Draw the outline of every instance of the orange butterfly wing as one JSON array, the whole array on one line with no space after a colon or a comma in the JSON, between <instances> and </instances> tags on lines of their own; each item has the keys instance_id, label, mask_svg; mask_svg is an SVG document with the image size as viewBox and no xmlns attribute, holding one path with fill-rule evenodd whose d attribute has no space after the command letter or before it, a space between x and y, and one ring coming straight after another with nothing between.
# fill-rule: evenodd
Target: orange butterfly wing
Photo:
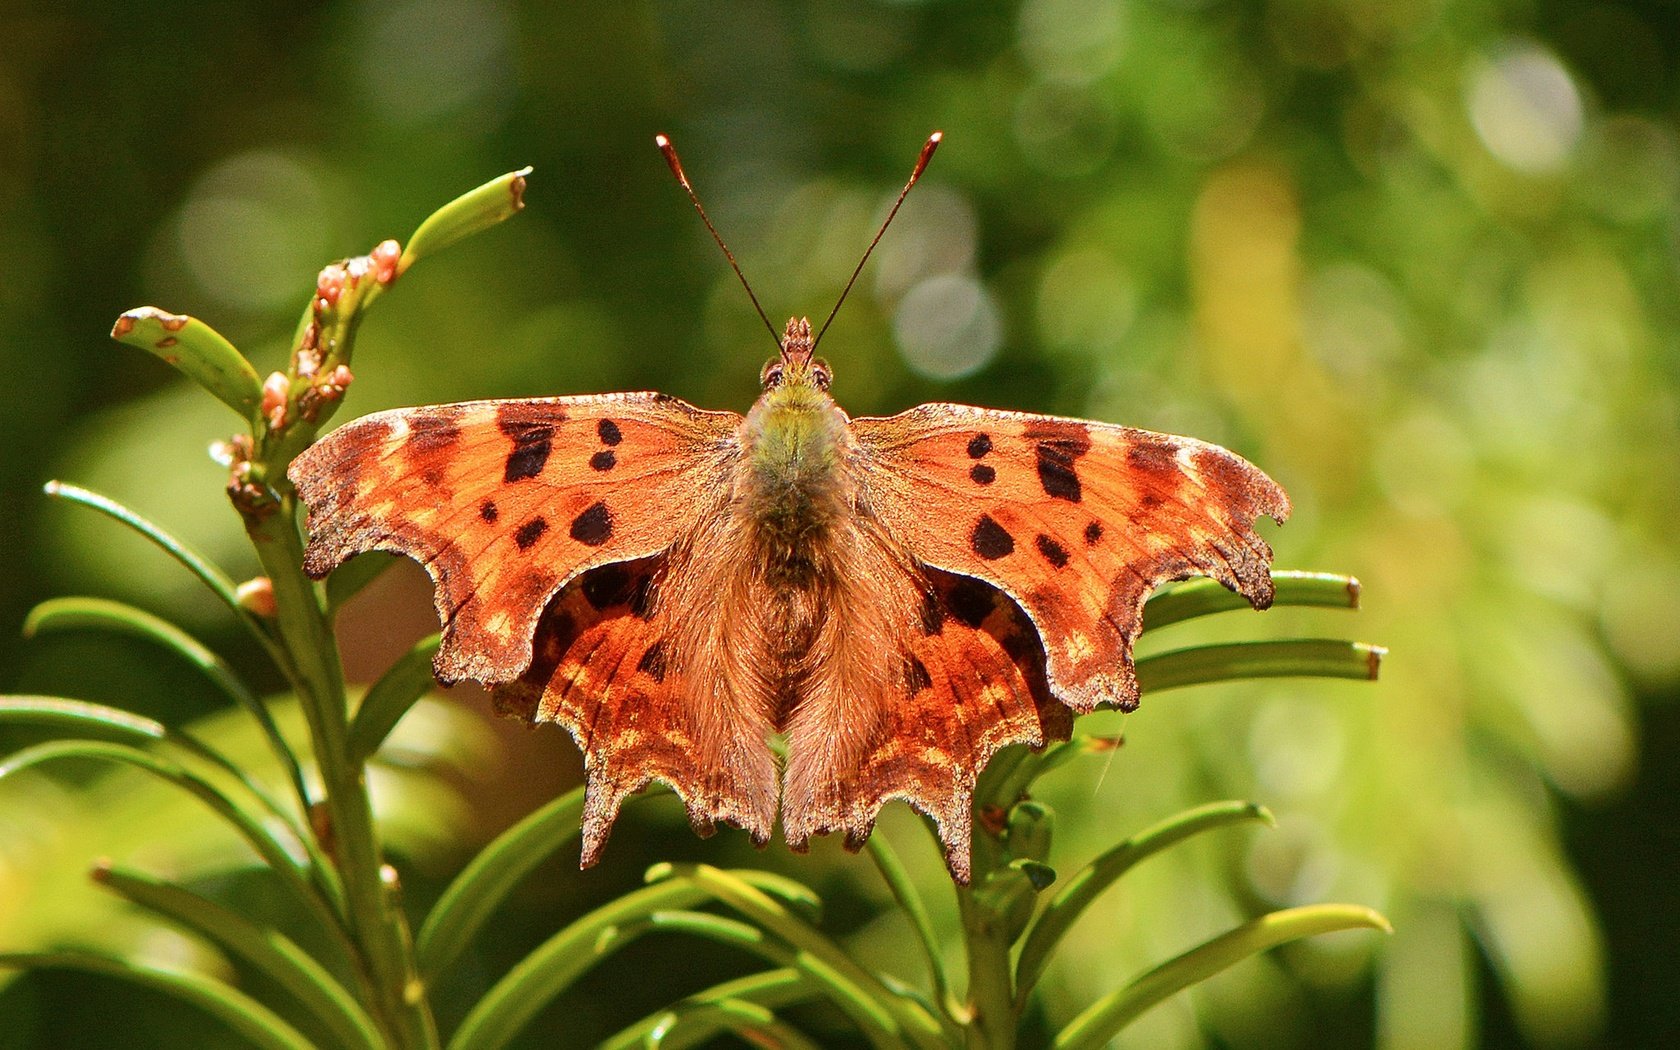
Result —
<instances>
[{"instance_id":1,"label":"orange butterfly wing","mask_svg":"<svg viewBox=\"0 0 1680 1050\"><path fill-rule=\"evenodd\" d=\"M667 559L662 556L594 569L569 585L543 615L536 631L534 661L520 678L492 690L499 709L530 722L556 722L569 730L585 758L587 785L581 862L586 868L597 860L623 799L655 778L667 782L685 802L696 830L708 835L715 821L728 820L746 829L760 846L768 840L776 813L779 774L767 743L768 721L736 720L702 722L699 706L710 701L715 684L690 682L671 646L670 610L658 594Z\"/></svg>"},{"instance_id":2,"label":"orange butterfly wing","mask_svg":"<svg viewBox=\"0 0 1680 1050\"><path fill-rule=\"evenodd\" d=\"M843 830L848 848L860 849L873 828L878 811L890 799L903 799L935 820L952 876L964 885L969 881L973 791L979 771L999 749L1014 743L1036 746L1067 737L1072 727L1069 711L1051 698L1043 673L1044 659L1035 630L1016 605L993 586L965 577L928 569L924 579L881 580L876 585L922 587L920 610L887 696L852 696L844 727L796 720L790 728L783 820L790 846L802 850L809 835ZM838 735L868 726L863 748L851 751L833 746Z\"/></svg>"},{"instance_id":3,"label":"orange butterfly wing","mask_svg":"<svg viewBox=\"0 0 1680 1050\"><path fill-rule=\"evenodd\" d=\"M532 635L545 605L569 581L591 567L657 554L687 532L716 501L726 497L741 416L702 410L662 394L628 393L581 397L473 402L386 411L361 418L334 431L300 455L287 472L309 509L305 569L318 579L355 554L373 549L414 556L432 575L444 637L434 667L446 683L471 678L491 684L513 680L532 662Z\"/></svg>"},{"instance_id":4,"label":"orange butterfly wing","mask_svg":"<svg viewBox=\"0 0 1680 1050\"><path fill-rule=\"evenodd\" d=\"M1194 575L1209 575L1263 609L1271 603L1270 549L1252 528L1257 516L1285 520L1290 506L1282 489L1253 465L1225 449L1187 438L1092 422L947 404L928 404L891 417L852 420L867 507L921 563L993 583L1019 604L1042 636L1050 688L1055 697L1081 713L1105 701L1131 710L1139 698L1130 647L1140 628L1142 604L1155 586Z\"/></svg>"}]
</instances>

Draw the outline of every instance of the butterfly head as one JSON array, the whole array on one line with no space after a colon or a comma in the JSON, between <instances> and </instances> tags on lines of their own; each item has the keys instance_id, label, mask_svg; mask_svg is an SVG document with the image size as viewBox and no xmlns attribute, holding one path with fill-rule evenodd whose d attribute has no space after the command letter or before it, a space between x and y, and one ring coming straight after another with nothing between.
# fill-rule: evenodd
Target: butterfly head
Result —
<instances>
[{"instance_id":1,"label":"butterfly head","mask_svg":"<svg viewBox=\"0 0 1680 1050\"><path fill-rule=\"evenodd\" d=\"M825 361L813 356L814 341L810 321L802 316L788 320L780 345L780 356L766 363L761 373L761 385L765 393L780 389L810 388L826 394L832 379L831 369Z\"/></svg>"}]
</instances>

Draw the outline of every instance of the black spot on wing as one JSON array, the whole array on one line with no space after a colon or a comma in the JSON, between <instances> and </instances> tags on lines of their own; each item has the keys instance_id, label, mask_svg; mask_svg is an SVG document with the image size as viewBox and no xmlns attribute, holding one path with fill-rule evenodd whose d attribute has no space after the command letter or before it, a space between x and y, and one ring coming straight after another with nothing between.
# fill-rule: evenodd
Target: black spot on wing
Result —
<instances>
[{"instance_id":1,"label":"black spot on wing","mask_svg":"<svg viewBox=\"0 0 1680 1050\"><path fill-rule=\"evenodd\" d=\"M1101 538L1103 534L1103 527L1100 522L1094 520L1087 524L1084 530L1084 538L1087 545L1095 545Z\"/></svg>"},{"instance_id":2,"label":"black spot on wing","mask_svg":"<svg viewBox=\"0 0 1680 1050\"><path fill-rule=\"evenodd\" d=\"M596 452L590 457L589 464L592 469L599 472L611 471L616 465L616 454L609 449Z\"/></svg>"},{"instance_id":3,"label":"black spot on wing","mask_svg":"<svg viewBox=\"0 0 1680 1050\"><path fill-rule=\"evenodd\" d=\"M529 520L519 527L515 534L515 541L520 550L528 550L548 530L548 523L545 518L538 516Z\"/></svg>"},{"instance_id":4,"label":"black spot on wing","mask_svg":"<svg viewBox=\"0 0 1680 1050\"><path fill-rule=\"evenodd\" d=\"M1011 534L994 520L989 514L983 514L977 522L971 535L971 547L978 556L986 560L995 560L1009 555L1014 549L1014 540Z\"/></svg>"},{"instance_id":5,"label":"black spot on wing","mask_svg":"<svg viewBox=\"0 0 1680 1050\"><path fill-rule=\"evenodd\" d=\"M622 433L618 425L612 419L602 419L598 421L597 428L598 435L603 444L610 446L617 446L622 441Z\"/></svg>"},{"instance_id":6,"label":"black spot on wing","mask_svg":"<svg viewBox=\"0 0 1680 1050\"><path fill-rule=\"evenodd\" d=\"M541 473L551 452L553 428L547 425L530 425L513 434L514 446L507 458L504 470L504 481L511 482L533 477Z\"/></svg>"},{"instance_id":7,"label":"black spot on wing","mask_svg":"<svg viewBox=\"0 0 1680 1050\"><path fill-rule=\"evenodd\" d=\"M970 440L967 446L967 454L974 459L981 459L993 449L993 442L989 435L984 433L978 433Z\"/></svg>"},{"instance_id":8,"label":"black spot on wing","mask_svg":"<svg viewBox=\"0 0 1680 1050\"><path fill-rule=\"evenodd\" d=\"M980 628L995 606L996 593L995 589L981 581L968 577L960 577L951 586L946 595L946 605L952 616L970 628Z\"/></svg>"},{"instance_id":9,"label":"black spot on wing","mask_svg":"<svg viewBox=\"0 0 1680 1050\"><path fill-rule=\"evenodd\" d=\"M981 485L991 485L996 479L996 470L988 464L976 464L970 468L970 479Z\"/></svg>"},{"instance_id":10,"label":"black spot on wing","mask_svg":"<svg viewBox=\"0 0 1680 1050\"><path fill-rule=\"evenodd\" d=\"M572 538L589 546L601 546L612 536L613 522L612 515L604 503L598 501L578 514L571 524L570 531Z\"/></svg>"},{"instance_id":11,"label":"black spot on wing","mask_svg":"<svg viewBox=\"0 0 1680 1050\"><path fill-rule=\"evenodd\" d=\"M931 676L925 664L916 656L910 655L907 660L905 670L905 679L908 692L912 696L932 686Z\"/></svg>"},{"instance_id":12,"label":"black spot on wing","mask_svg":"<svg viewBox=\"0 0 1680 1050\"><path fill-rule=\"evenodd\" d=\"M647 674L657 683L661 683L665 680L666 668L666 660L662 641L656 641L644 652L637 665L637 671Z\"/></svg>"},{"instance_id":13,"label":"black spot on wing","mask_svg":"<svg viewBox=\"0 0 1680 1050\"><path fill-rule=\"evenodd\" d=\"M631 587L628 602L631 613L639 619L646 620L651 619L653 612L653 575L645 572L637 575Z\"/></svg>"},{"instance_id":14,"label":"black spot on wing","mask_svg":"<svg viewBox=\"0 0 1680 1050\"><path fill-rule=\"evenodd\" d=\"M482 520L487 523L495 523L500 515L497 506L493 500L484 500L480 506L479 510L479 514Z\"/></svg>"},{"instance_id":15,"label":"black spot on wing","mask_svg":"<svg viewBox=\"0 0 1680 1050\"><path fill-rule=\"evenodd\" d=\"M1082 500L1082 487L1075 465L1075 460L1089 450L1089 440L1052 439L1039 441L1036 446L1037 469L1043 491L1051 497L1077 503Z\"/></svg>"},{"instance_id":16,"label":"black spot on wing","mask_svg":"<svg viewBox=\"0 0 1680 1050\"><path fill-rule=\"evenodd\" d=\"M1044 534L1038 534L1035 540L1035 544L1039 552L1050 564L1059 569L1065 567L1069 560L1069 555L1065 548L1050 537Z\"/></svg>"},{"instance_id":17,"label":"black spot on wing","mask_svg":"<svg viewBox=\"0 0 1680 1050\"><path fill-rule=\"evenodd\" d=\"M924 593L920 614L921 623L924 634L930 636L940 634L943 628L944 614L937 596L934 592L930 591Z\"/></svg>"},{"instance_id":18,"label":"black spot on wing","mask_svg":"<svg viewBox=\"0 0 1680 1050\"><path fill-rule=\"evenodd\" d=\"M593 608L600 610L630 603L634 583L630 573L622 564L612 564L590 571L582 581L581 588L585 598Z\"/></svg>"}]
</instances>

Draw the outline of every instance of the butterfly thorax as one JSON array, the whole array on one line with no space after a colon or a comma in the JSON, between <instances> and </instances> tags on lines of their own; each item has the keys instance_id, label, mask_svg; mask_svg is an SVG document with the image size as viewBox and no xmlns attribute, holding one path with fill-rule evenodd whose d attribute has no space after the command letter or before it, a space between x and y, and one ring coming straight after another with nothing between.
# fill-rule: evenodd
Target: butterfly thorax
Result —
<instances>
[{"instance_id":1,"label":"butterfly thorax","mask_svg":"<svg viewBox=\"0 0 1680 1050\"><path fill-rule=\"evenodd\" d=\"M826 364L812 357L808 320L790 320L780 359L771 361L764 371L764 392L742 424L740 435L742 454L736 485L737 507L749 520L770 567L782 567L798 575L800 565L809 564L812 546L823 542L834 519L849 512L851 492L845 467L850 441L847 417L828 394L829 374Z\"/></svg>"}]
</instances>

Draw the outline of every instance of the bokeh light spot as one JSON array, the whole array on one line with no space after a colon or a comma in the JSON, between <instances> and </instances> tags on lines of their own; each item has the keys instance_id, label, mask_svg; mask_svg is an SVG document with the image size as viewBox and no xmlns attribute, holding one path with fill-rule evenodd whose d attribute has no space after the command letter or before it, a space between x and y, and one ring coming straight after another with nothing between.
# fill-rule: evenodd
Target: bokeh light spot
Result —
<instances>
[{"instance_id":1,"label":"bokeh light spot","mask_svg":"<svg viewBox=\"0 0 1680 1050\"><path fill-rule=\"evenodd\" d=\"M1028 64L1044 78L1068 84L1090 83L1108 73L1120 60L1123 41L1122 5L1111 0L1030 0L1021 10L1019 24L1019 45Z\"/></svg>"},{"instance_id":2,"label":"bokeh light spot","mask_svg":"<svg viewBox=\"0 0 1680 1050\"><path fill-rule=\"evenodd\" d=\"M894 316L893 328L903 357L912 370L931 379L951 379L970 374L988 363L1000 347L1002 328L996 305L979 280L969 275L950 274L931 277L914 287L901 301Z\"/></svg>"},{"instance_id":3,"label":"bokeh light spot","mask_svg":"<svg viewBox=\"0 0 1680 1050\"><path fill-rule=\"evenodd\" d=\"M176 238L185 267L204 292L223 305L255 312L275 309L295 303L307 294L310 276L336 254L331 246L330 225L322 220L328 204L328 193L320 172L292 157L273 151L253 151L224 160L202 176L186 198L176 220Z\"/></svg>"},{"instance_id":4,"label":"bokeh light spot","mask_svg":"<svg viewBox=\"0 0 1680 1050\"><path fill-rule=\"evenodd\" d=\"M1584 117L1582 101L1576 83L1553 53L1531 44L1518 44L1477 63L1470 74L1466 102L1471 123L1489 152L1506 165L1525 174L1548 174L1561 169L1573 153L1582 134Z\"/></svg>"}]
</instances>

